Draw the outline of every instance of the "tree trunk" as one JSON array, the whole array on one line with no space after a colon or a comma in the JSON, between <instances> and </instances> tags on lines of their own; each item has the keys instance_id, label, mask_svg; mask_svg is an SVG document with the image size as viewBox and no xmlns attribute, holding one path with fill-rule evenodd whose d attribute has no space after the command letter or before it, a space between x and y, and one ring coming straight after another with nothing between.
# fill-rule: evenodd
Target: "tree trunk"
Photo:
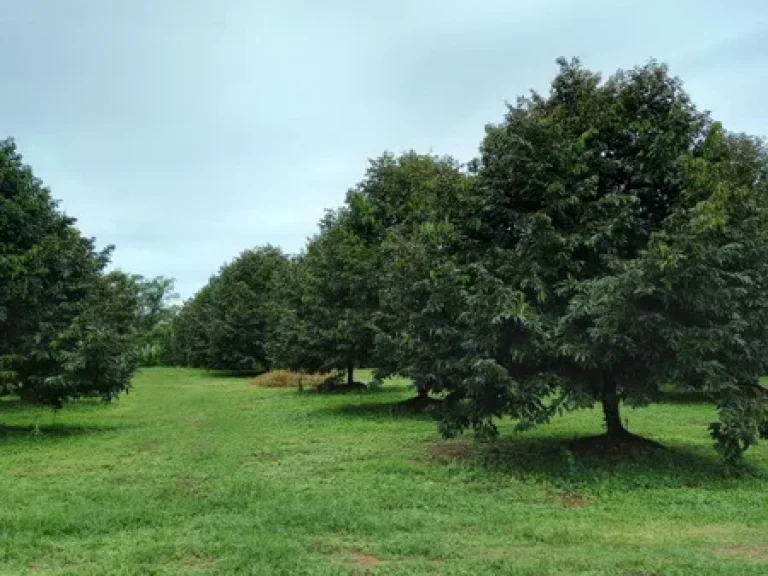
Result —
<instances>
[{"instance_id":1,"label":"tree trunk","mask_svg":"<svg viewBox=\"0 0 768 576\"><path fill-rule=\"evenodd\" d=\"M354 383L354 366L350 364L347 368L347 385L351 387Z\"/></svg>"},{"instance_id":2,"label":"tree trunk","mask_svg":"<svg viewBox=\"0 0 768 576\"><path fill-rule=\"evenodd\" d=\"M616 439L624 437L629 434L622 424L620 416L620 401L617 392L616 382L609 378L604 378L602 389L601 401L604 415L607 437Z\"/></svg>"},{"instance_id":3,"label":"tree trunk","mask_svg":"<svg viewBox=\"0 0 768 576\"><path fill-rule=\"evenodd\" d=\"M428 386L424 385L417 385L417 392L418 398L423 399L424 399L428 398L429 394L429 390Z\"/></svg>"}]
</instances>

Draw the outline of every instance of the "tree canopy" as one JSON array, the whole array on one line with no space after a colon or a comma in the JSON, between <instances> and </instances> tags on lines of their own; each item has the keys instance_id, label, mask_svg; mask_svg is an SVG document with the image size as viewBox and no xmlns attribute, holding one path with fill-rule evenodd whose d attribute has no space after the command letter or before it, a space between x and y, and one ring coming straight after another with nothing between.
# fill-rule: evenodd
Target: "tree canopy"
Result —
<instances>
[{"instance_id":1,"label":"tree canopy","mask_svg":"<svg viewBox=\"0 0 768 576\"><path fill-rule=\"evenodd\" d=\"M348 383L353 383L353 369L367 364L373 360L375 332L373 322L378 303L375 268L376 260L375 245L353 228L352 212L345 208L337 211L328 211L320 224L320 232L309 241L306 251L293 261L278 289L280 310L275 313L283 318L278 321L280 328L274 334L273 355L278 365L308 372L345 371Z\"/></svg>"},{"instance_id":2,"label":"tree canopy","mask_svg":"<svg viewBox=\"0 0 768 576\"><path fill-rule=\"evenodd\" d=\"M451 240L457 220L464 217L470 181L469 176L454 159L410 152L397 157L387 154L373 163L372 176L366 186L357 190L348 200L362 225L374 236L378 247L376 273L379 301L376 320L377 375L379 379L396 374L411 378L420 396L441 391L446 378L456 376L454 361L458 352L456 348L461 309L457 287L447 269L454 267L449 258L453 257Z\"/></svg>"},{"instance_id":3,"label":"tree canopy","mask_svg":"<svg viewBox=\"0 0 768 576\"><path fill-rule=\"evenodd\" d=\"M175 354L181 364L210 369L241 371L260 371L268 368L267 345L270 331L269 316L272 309L273 287L273 278L287 262L286 256L277 248L266 246L245 251L219 271L191 300L185 303L174 322L175 340Z\"/></svg>"},{"instance_id":4,"label":"tree canopy","mask_svg":"<svg viewBox=\"0 0 768 576\"><path fill-rule=\"evenodd\" d=\"M138 331L138 295L135 284L122 273L104 273L111 249L96 250L94 240L83 237L75 226L75 220L62 212L48 190L23 161L12 140L4 140L0 147L0 394L16 393L26 400L59 406L69 399L85 396L99 396L109 400L128 388L131 376L136 368L136 339Z\"/></svg>"},{"instance_id":5,"label":"tree canopy","mask_svg":"<svg viewBox=\"0 0 768 576\"><path fill-rule=\"evenodd\" d=\"M462 346L470 375L451 383L449 416L443 428L450 433L468 426L493 435L495 418L512 415L523 428L547 421L560 411L602 404L608 437L620 440L628 435L619 411L620 402L639 405L654 401L662 384L673 383L703 390L717 402L722 420L711 428L724 453L732 457L756 441L768 420L765 392L757 380L765 372L768 347L765 255L768 241L765 149L760 141L728 133L695 107L677 79L656 63L616 73L605 81L576 62L562 60L548 96L534 93L511 106L503 123L487 127L461 239L472 263L458 261L469 278Z\"/></svg>"}]
</instances>

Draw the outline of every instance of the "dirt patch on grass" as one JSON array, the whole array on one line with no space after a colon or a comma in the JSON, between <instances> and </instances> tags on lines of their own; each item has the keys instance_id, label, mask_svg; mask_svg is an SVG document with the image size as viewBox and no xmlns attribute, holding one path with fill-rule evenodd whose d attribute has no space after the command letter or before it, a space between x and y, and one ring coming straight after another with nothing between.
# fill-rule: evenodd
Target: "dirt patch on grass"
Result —
<instances>
[{"instance_id":1,"label":"dirt patch on grass","mask_svg":"<svg viewBox=\"0 0 768 576\"><path fill-rule=\"evenodd\" d=\"M724 524L707 524L698 526L690 526L679 529L676 533L688 538L699 538L710 539L721 542L724 540L738 541L741 535L742 528L740 527Z\"/></svg>"},{"instance_id":2,"label":"dirt patch on grass","mask_svg":"<svg viewBox=\"0 0 768 576\"><path fill-rule=\"evenodd\" d=\"M449 460L465 460L470 458L473 454L473 448L472 444L465 442L447 441L445 442L427 442L425 447L428 458L444 461Z\"/></svg>"},{"instance_id":3,"label":"dirt patch on grass","mask_svg":"<svg viewBox=\"0 0 768 576\"><path fill-rule=\"evenodd\" d=\"M550 493L550 498L554 501L566 508L571 509L577 509L584 508L590 505L590 500L577 491L571 490L566 490L566 491Z\"/></svg>"},{"instance_id":4,"label":"dirt patch on grass","mask_svg":"<svg viewBox=\"0 0 768 576\"><path fill-rule=\"evenodd\" d=\"M723 548L730 543L737 543L759 539L762 534L758 531L731 524L720 524L684 525L660 521L652 521L645 523L629 526L622 532L624 538L630 538L635 541L647 545L657 545L673 542L690 542L694 545L705 547L710 550Z\"/></svg>"},{"instance_id":5,"label":"dirt patch on grass","mask_svg":"<svg viewBox=\"0 0 768 576\"><path fill-rule=\"evenodd\" d=\"M371 573L381 566L386 563L386 561L372 554L353 549L348 548L344 550L337 550L332 554L327 556L332 563L338 565L345 567L349 574L366 574Z\"/></svg>"},{"instance_id":6,"label":"dirt patch on grass","mask_svg":"<svg viewBox=\"0 0 768 576\"><path fill-rule=\"evenodd\" d=\"M344 566L352 574L366 574L387 561L365 551L365 546L361 543L348 540L348 535L335 534L316 539L314 547L333 564Z\"/></svg>"},{"instance_id":7,"label":"dirt patch on grass","mask_svg":"<svg viewBox=\"0 0 768 576\"><path fill-rule=\"evenodd\" d=\"M202 491L203 483L200 479L192 477L181 477L176 480L174 484L176 491L189 496L197 496Z\"/></svg>"},{"instance_id":8,"label":"dirt patch on grass","mask_svg":"<svg viewBox=\"0 0 768 576\"><path fill-rule=\"evenodd\" d=\"M115 485L123 487L133 486L137 484L137 480L131 477L127 476L120 476L113 479Z\"/></svg>"},{"instance_id":9,"label":"dirt patch on grass","mask_svg":"<svg viewBox=\"0 0 768 576\"><path fill-rule=\"evenodd\" d=\"M371 569L376 567L383 563L383 560L375 556L369 554L361 553L357 553L353 555L355 567L366 569Z\"/></svg>"},{"instance_id":10,"label":"dirt patch on grass","mask_svg":"<svg viewBox=\"0 0 768 576\"><path fill-rule=\"evenodd\" d=\"M719 555L757 563L768 563L768 543L762 543L760 544L735 546L716 550Z\"/></svg>"},{"instance_id":11,"label":"dirt patch on grass","mask_svg":"<svg viewBox=\"0 0 768 576\"><path fill-rule=\"evenodd\" d=\"M253 461L264 462L275 462L280 460L283 458L281 455L269 452L263 451L265 452L252 452L247 456L246 461L253 462Z\"/></svg>"},{"instance_id":12,"label":"dirt patch on grass","mask_svg":"<svg viewBox=\"0 0 768 576\"><path fill-rule=\"evenodd\" d=\"M141 453L155 453L159 451L163 444L162 440L158 439L150 439L138 443L135 447L136 452Z\"/></svg>"},{"instance_id":13,"label":"dirt patch on grass","mask_svg":"<svg viewBox=\"0 0 768 576\"><path fill-rule=\"evenodd\" d=\"M199 555L190 555L182 558L176 562L176 571L182 573L199 572L210 571L216 564L215 560Z\"/></svg>"},{"instance_id":14,"label":"dirt patch on grass","mask_svg":"<svg viewBox=\"0 0 768 576\"><path fill-rule=\"evenodd\" d=\"M201 430L206 427L206 423L205 418L201 417L192 417L188 422L188 426L195 430Z\"/></svg>"},{"instance_id":15,"label":"dirt patch on grass","mask_svg":"<svg viewBox=\"0 0 768 576\"><path fill-rule=\"evenodd\" d=\"M41 562L35 561L27 565L27 570L35 574L50 573L52 570L52 566L48 564Z\"/></svg>"}]
</instances>

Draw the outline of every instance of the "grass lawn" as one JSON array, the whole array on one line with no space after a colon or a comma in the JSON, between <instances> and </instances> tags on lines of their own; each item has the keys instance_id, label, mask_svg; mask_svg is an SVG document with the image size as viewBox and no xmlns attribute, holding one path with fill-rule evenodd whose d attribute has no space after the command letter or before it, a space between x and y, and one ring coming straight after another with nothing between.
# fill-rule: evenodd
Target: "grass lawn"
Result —
<instances>
[{"instance_id":1,"label":"grass lawn","mask_svg":"<svg viewBox=\"0 0 768 576\"><path fill-rule=\"evenodd\" d=\"M750 575L768 575L768 444L751 449L741 470L726 469L713 449L705 427L713 418L713 409L685 398L646 409L625 410L631 431L659 441L670 450L632 463L601 462L564 450L559 439L600 432L600 413L588 410L562 417L551 425L517 437L507 434L496 446L475 446L469 439L441 442L432 421L390 414L387 405L410 395L402 383L392 383L381 392L332 397L250 387L247 381L180 369L154 369L141 372L131 393L110 407L87 401L72 404L53 419L52 412L24 407L9 399L0 402L0 574L69 574L74 575L149 574L431 574Z\"/></svg>"}]
</instances>

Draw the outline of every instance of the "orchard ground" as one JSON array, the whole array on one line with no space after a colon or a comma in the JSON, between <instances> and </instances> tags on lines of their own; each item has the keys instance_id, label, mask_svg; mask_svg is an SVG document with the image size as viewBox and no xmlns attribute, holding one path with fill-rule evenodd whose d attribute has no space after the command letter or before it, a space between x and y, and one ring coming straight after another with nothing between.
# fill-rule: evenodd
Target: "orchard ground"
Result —
<instances>
[{"instance_id":1,"label":"orchard ground","mask_svg":"<svg viewBox=\"0 0 768 576\"><path fill-rule=\"evenodd\" d=\"M588 410L570 414L542 428L515 437L506 424L498 445L475 445L469 437L447 442L440 439L433 421L391 413L391 405L412 395L404 382L388 382L383 391L334 396L252 387L248 381L184 369L147 369L136 377L134 389L111 406L82 400L57 413L23 406L12 399L0 400L0 574L100 575L107 574L292 574L435 574L744 575L768 574L768 444L750 450L741 469L727 468L713 449L707 430L715 411L695 397L676 396L649 408L623 411L631 431L662 443L667 449L617 462L567 450L564 439L600 433L601 412Z\"/></svg>"}]
</instances>

